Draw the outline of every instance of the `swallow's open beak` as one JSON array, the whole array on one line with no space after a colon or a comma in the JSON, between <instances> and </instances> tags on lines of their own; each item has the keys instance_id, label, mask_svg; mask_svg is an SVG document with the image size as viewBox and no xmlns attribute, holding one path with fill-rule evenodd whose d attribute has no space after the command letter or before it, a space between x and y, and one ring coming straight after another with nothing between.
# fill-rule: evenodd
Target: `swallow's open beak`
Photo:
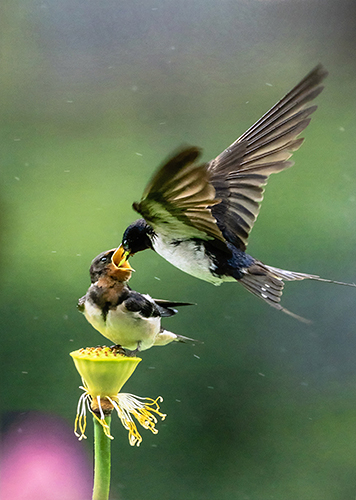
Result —
<instances>
[{"instance_id":1,"label":"swallow's open beak","mask_svg":"<svg viewBox=\"0 0 356 500\"><path fill-rule=\"evenodd\" d=\"M130 252L123 249L122 245L120 245L116 250L113 255L112 258L112 262L117 269L120 269L130 271L134 271L134 270L130 265L127 259L129 258Z\"/></svg>"}]
</instances>

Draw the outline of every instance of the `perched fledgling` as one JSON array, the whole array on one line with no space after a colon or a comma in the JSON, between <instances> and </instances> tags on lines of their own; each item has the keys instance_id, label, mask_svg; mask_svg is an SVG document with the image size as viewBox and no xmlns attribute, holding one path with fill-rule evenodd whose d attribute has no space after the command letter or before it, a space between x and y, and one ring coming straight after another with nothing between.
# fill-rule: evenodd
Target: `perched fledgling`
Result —
<instances>
[{"instance_id":1,"label":"perched fledgling","mask_svg":"<svg viewBox=\"0 0 356 500\"><path fill-rule=\"evenodd\" d=\"M196 163L201 153L198 148L192 147L183 150L175 155L158 170L146 187L140 202L133 204L133 208L142 216L125 230L122 241L125 250L124 259L140 251L151 248L176 267L193 276L217 285L227 281L238 281L250 292L267 302L271 306L304 321L304 319L283 308L280 302L285 281L309 279L352 286L356 285L323 279L316 275L288 271L267 265L245 253L249 234L258 215L263 197L264 188L271 174L280 172L293 165L288 159L301 145L304 138L297 138L310 122L310 116L318 106L306 106L324 89L320 84L328 74L320 64L265 114L229 147L213 160L206 164Z\"/></svg>"},{"instance_id":2,"label":"perched fledgling","mask_svg":"<svg viewBox=\"0 0 356 500\"><path fill-rule=\"evenodd\" d=\"M123 264L118 265L123 258L124 251L121 246L117 249L113 249L102 253L92 261L90 269L91 285L85 295L78 300L78 308L85 316L89 323L103 335L118 346L131 351L133 355L140 351L148 349L153 346L165 345L173 341L185 342L194 340L187 337L181 336L161 328L161 317L168 317L178 313L174 307L194 304L164 300L153 299L148 295L143 295L130 289L128 283L133 270L126 259Z\"/></svg>"}]
</instances>

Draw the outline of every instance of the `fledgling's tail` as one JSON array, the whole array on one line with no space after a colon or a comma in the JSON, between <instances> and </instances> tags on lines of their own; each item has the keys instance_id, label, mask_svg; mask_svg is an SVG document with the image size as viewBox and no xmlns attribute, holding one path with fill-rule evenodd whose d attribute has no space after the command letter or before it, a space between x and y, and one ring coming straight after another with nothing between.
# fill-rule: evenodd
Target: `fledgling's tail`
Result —
<instances>
[{"instance_id":1,"label":"fledgling's tail","mask_svg":"<svg viewBox=\"0 0 356 500\"><path fill-rule=\"evenodd\" d=\"M199 340L195 339L194 339L180 335L176 334L176 338L175 341L184 343L199 344L203 344L203 342Z\"/></svg>"},{"instance_id":2,"label":"fledgling's tail","mask_svg":"<svg viewBox=\"0 0 356 500\"><path fill-rule=\"evenodd\" d=\"M163 328L157 336L154 345L157 346L161 346L166 345L171 342L174 341L186 343L196 343L201 344L202 342L198 340L187 337L180 335L174 333L164 329Z\"/></svg>"},{"instance_id":3,"label":"fledgling's tail","mask_svg":"<svg viewBox=\"0 0 356 500\"><path fill-rule=\"evenodd\" d=\"M263 300L273 307L284 312L289 315L305 323L311 323L311 321L296 314L283 307L280 302L284 286L284 281L289 281L309 279L319 281L349 286L356 287L355 283L347 283L320 278L320 276L284 270L263 264L256 259L252 265L244 270L244 276L239 281L247 290Z\"/></svg>"}]
</instances>

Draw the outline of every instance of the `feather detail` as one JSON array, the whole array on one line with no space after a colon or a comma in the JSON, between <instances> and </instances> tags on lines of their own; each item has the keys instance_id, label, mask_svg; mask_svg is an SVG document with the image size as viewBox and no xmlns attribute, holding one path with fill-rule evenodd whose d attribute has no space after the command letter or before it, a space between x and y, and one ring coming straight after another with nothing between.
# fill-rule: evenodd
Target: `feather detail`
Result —
<instances>
[{"instance_id":1,"label":"feather detail","mask_svg":"<svg viewBox=\"0 0 356 500\"><path fill-rule=\"evenodd\" d=\"M156 337L156 339L154 345L157 346L162 346L166 345L171 342L174 341L185 343L202 343L201 341L180 335L176 334L166 330L162 330Z\"/></svg>"},{"instance_id":2,"label":"feather detail","mask_svg":"<svg viewBox=\"0 0 356 500\"><path fill-rule=\"evenodd\" d=\"M262 262L255 260L251 266L243 270L244 276L239 281L247 290L266 302L271 306L286 313L295 318L306 323L310 323L310 321L296 314L281 306L280 302L284 286L284 281L298 281L306 279L331 283L342 285L355 287L355 283L345 283L321 278L317 275L284 270L263 264Z\"/></svg>"},{"instance_id":3,"label":"feather detail","mask_svg":"<svg viewBox=\"0 0 356 500\"><path fill-rule=\"evenodd\" d=\"M200 149L192 147L180 151L165 163L155 174L146 187L140 203L134 203L133 207L155 230L169 234L174 238L191 237L191 238L212 239L216 238L220 240L225 241L216 223L216 219L212 215L210 207L220 202L215 195L215 189L209 181L209 176L205 166L194 163L200 154Z\"/></svg>"},{"instance_id":4,"label":"feather detail","mask_svg":"<svg viewBox=\"0 0 356 500\"><path fill-rule=\"evenodd\" d=\"M168 317L172 316L178 312L175 308L177 307L191 305L197 305L193 303L182 302L178 302L161 299L153 299L158 310L162 318L163 317Z\"/></svg>"},{"instance_id":5,"label":"feather detail","mask_svg":"<svg viewBox=\"0 0 356 500\"><path fill-rule=\"evenodd\" d=\"M251 267L245 270L244 276L239 281L248 291L266 302L271 306L305 323L311 323L311 321L296 314L283 307L280 302L284 287L284 283L282 279L297 280L309 278L313 279L315 276L299 273L294 273L278 269L276 273L272 273L270 266L266 266L259 261L255 261ZM282 278L285 272L289 278Z\"/></svg>"},{"instance_id":6,"label":"feather detail","mask_svg":"<svg viewBox=\"0 0 356 500\"><path fill-rule=\"evenodd\" d=\"M293 165L289 158L302 144L303 139L297 137L310 124L310 115L317 109L316 105L307 107L308 103L317 97L323 88L319 83L326 77L327 73L320 64L229 147L213 160L205 165L196 164L201 152L197 147L187 148L177 153L158 169L146 187L140 202L132 204L134 208L156 232L174 240L194 238L219 241L224 247L227 241L243 251L246 249L249 234L259 213L265 186L270 175L281 171Z\"/></svg>"},{"instance_id":7,"label":"feather detail","mask_svg":"<svg viewBox=\"0 0 356 500\"><path fill-rule=\"evenodd\" d=\"M211 182L215 189L217 198L221 199L221 203L211 207L212 215L216 218L218 226L227 240L243 251L246 249L249 234L259 213L260 207L263 197L264 188L270 175L286 169L292 166L294 162L288 161L293 152L301 146L304 138L296 138L310 123L310 115L316 110L317 106L304 107L319 95L323 88L320 83L328 74L320 64L313 70L297 85L230 146L207 165L211 176Z\"/></svg>"}]
</instances>

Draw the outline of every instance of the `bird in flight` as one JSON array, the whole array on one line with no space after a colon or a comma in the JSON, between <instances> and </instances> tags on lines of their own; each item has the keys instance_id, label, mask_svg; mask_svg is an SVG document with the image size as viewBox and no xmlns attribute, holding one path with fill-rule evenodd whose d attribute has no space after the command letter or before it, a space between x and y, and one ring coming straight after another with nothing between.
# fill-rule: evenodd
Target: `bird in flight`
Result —
<instances>
[{"instance_id":1,"label":"bird in flight","mask_svg":"<svg viewBox=\"0 0 356 500\"><path fill-rule=\"evenodd\" d=\"M155 345L162 346L174 341L186 342L195 340L171 332L161 327L161 318L172 316L177 313L176 307L194 304L157 299L153 299L148 295L143 295L131 289L127 284L133 270L127 261L120 265L124 252L121 245L118 249L114 249L101 253L92 261L90 269L91 284L87 292L78 302L78 308L85 316L88 322L105 337L115 343L115 347L128 350L125 354L133 356L139 351L145 350Z\"/></svg>"},{"instance_id":2,"label":"bird in flight","mask_svg":"<svg viewBox=\"0 0 356 500\"><path fill-rule=\"evenodd\" d=\"M302 80L229 147L208 163L198 162L201 152L197 147L188 147L178 152L159 168L147 185L140 202L135 202L132 208L142 216L124 231L122 245L125 251L122 262L130 256L140 251L151 248L176 267L193 276L217 285L227 281L238 281L250 292L274 307L300 319L304 319L285 309L280 303L285 281L310 279L340 284L355 285L323 279L316 275L289 271L267 265L246 253L249 234L259 213L265 186L271 174L280 172L292 166L291 155L301 146L303 139L298 136L308 125L317 106L309 105L323 90L321 83L328 74L322 65L318 65Z\"/></svg>"}]
</instances>

